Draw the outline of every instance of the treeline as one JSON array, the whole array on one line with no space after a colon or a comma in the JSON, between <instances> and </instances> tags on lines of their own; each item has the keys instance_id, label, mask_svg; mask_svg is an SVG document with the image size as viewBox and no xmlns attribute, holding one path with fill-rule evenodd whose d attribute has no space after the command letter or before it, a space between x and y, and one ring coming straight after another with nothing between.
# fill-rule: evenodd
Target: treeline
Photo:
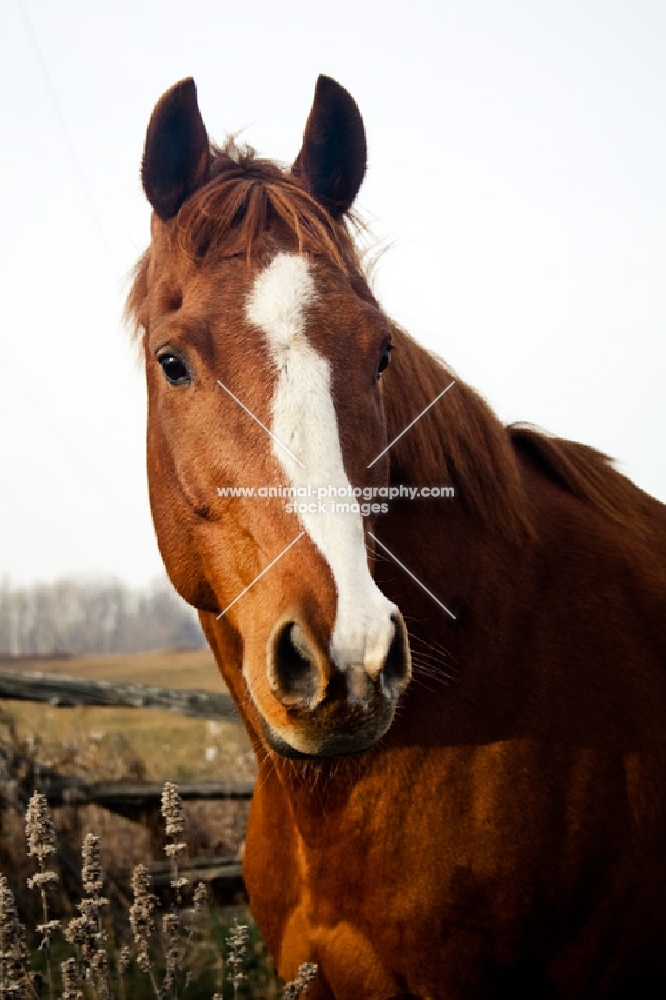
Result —
<instances>
[{"instance_id":1,"label":"treeline","mask_svg":"<svg viewBox=\"0 0 666 1000\"><path fill-rule=\"evenodd\" d=\"M17 587L6 582L0 583L0 656L114 653L137 653L162 648L193 648L205 646L205 641L195 611L181 599L167 579L163 578L144 589L133 589L117 581L64 579L54 583Z\"/></svg>"}]
</instances>

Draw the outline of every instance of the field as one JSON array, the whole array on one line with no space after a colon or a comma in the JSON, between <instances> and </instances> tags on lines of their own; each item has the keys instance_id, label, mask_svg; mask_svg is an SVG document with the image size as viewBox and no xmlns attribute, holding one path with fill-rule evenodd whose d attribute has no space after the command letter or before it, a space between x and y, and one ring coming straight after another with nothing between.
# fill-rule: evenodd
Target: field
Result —
<instances>
[{"instance_id":1,"label":"field","mask_svg":"<svg viewBox=\"0 0 666 1000\"><path fill-rule=\"evenodd\" d=\"M248 738L242 725L184 718L170 713L126 708L53 708L48 705L15 701L3 703L4 715L12 718L17 739L44 765L55 767L65 773L88 773L99 779L172 780L246 778L254 776L254 761ZM176 688L194 688L222 692L227 691L210 650L178 651L167 650L134 655L9 659L0 660L0 669L20 670L27 674L38 672L119 683L136 683Z\"/></svg>"}]
</instances>

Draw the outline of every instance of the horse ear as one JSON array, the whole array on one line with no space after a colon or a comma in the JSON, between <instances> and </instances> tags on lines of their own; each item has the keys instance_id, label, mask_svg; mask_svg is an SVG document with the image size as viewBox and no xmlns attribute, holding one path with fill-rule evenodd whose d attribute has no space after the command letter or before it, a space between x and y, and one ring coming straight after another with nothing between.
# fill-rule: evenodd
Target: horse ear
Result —
<instances>
[{"instance_id":1,"label":"horse ear","mask_svg":"<svg viewBox=\"0 0 666 1000\"><path fill-rule=\"evenodd\" d=\"M333 79L320 75L317 81L313 104L305 129L302 148L292 167L292 173L305 181L311 193L336 219L351 207L365 175L367 152L364 126L358 107L349 93Z\"/></svg>"},{"instance_id":2,"label":"horse ear","mask_svg":"<svg viewBox=\"0 0 666 1000\"><path fill-rule=\"evenodd\" d=\"M173 217L186 199L207 180L210 157L209 139L197 103L195 83L191 77L177 83L162 96L152 114L146 135L141 174L144 192L156 213L164 222Z\"/></svg>"}]
</instances>

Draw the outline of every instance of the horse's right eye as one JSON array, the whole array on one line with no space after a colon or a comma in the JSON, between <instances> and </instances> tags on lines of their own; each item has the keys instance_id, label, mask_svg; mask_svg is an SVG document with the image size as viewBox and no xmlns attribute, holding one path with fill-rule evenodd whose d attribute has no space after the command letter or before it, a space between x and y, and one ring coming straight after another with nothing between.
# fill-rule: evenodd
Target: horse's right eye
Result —
<instances>
[{"instance_id":1,"label":"horse's right eye","mask_svg":"<svg viewBox=\"0 0 666 1000\"><path fill-rule=\"evenodd\" d=\"M181 385L191 383L191 378L190 374L184 363L176 356L170 353L165 353L157 359L167 380L172 385Z\"/></svg>"}]
</instances>

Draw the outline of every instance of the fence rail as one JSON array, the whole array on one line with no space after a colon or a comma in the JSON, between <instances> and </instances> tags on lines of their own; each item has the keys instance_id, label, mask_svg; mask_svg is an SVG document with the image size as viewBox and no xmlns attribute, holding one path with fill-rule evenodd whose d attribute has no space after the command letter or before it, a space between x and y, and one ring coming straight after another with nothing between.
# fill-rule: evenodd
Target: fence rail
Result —
<instances>
[{"instance_id":1,"label":"fence rail","mask_svg":"<svg viewBox=\"0 0 666 1000\"><path fill-rule=\"evenodd\" d=\"M238 722L239 718L236 707L230 695L196 689L176 689L136 684L121 684L40 673L23 673L1 669L0 674L0 699L21 700L47 703L54 707L94 706L99 707L128 707L159 710L194 718Z\"/></svg>"},{"instance_id":2,"label":"fence rail","mask_svg":"<svg viewBox=\"0 0 666 1000\"><path fill-rule=\"evenodd\" d=\"M131 813L135 814L160 807L163 783L131 783L119 781L85 782L78 778L58 775L47 775L39 781L40 789L46 797L49 804L55 807L70 805L80 806L94 804L124 815ZM226 800L247 801L252 798L254 787L253 780L178 782L178 788L181 799L185 801L198 800Z\"/></svg>"},{"instance_id":3,"label":"fence rail","mask_svg":"<svg viewBox=\"0 0 666 1000\"><path fill-rule=\"evenodd\" d=\"M190 883L217 881L230 882L242 881L242 862L237 858L214 858L197 858L189 860L179 860L178 868L179 876L187 878ZM171 883L172 875L170 862L152 862L146 866L152 877L152 885L156 888L168 887Z\"/></svg>"}]
</instances>

